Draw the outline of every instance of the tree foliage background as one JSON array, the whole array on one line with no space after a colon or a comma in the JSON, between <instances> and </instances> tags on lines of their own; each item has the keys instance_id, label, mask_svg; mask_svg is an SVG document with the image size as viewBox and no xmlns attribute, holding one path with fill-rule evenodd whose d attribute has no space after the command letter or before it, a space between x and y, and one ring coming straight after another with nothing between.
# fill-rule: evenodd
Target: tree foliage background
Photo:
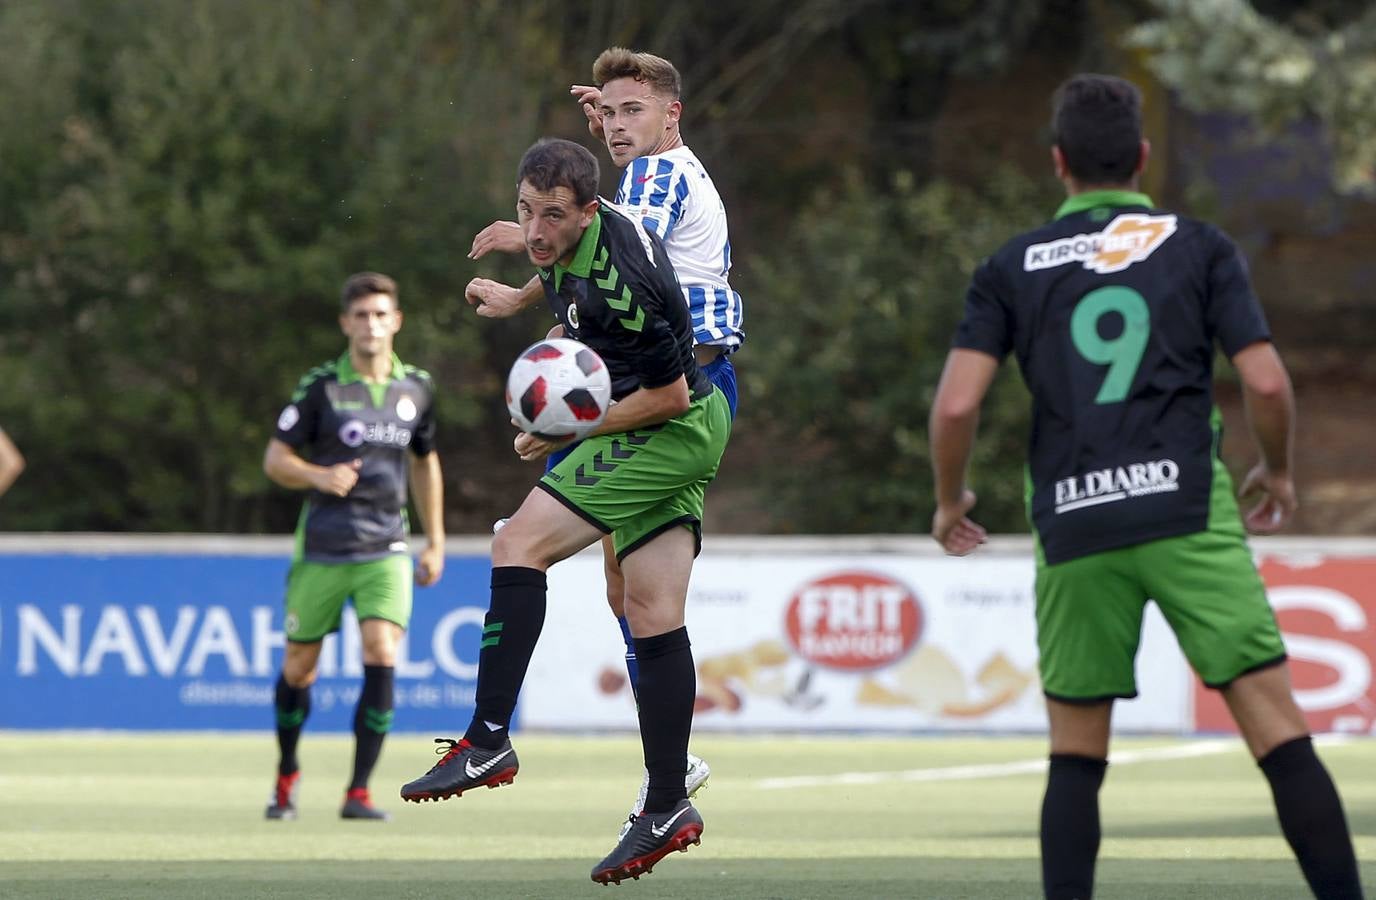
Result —
<instances>
[{"instance_id":1,"label":"tree foliage background","mask_svg":"<svg viewBox=\"0 0 1376 900\"><path fill-rule=\"evenodd\" d=\"M461 296L474 274L523 282L523 260L467 261L470 237L493 218L510 218L515 163L527 145L545 133L591 142L567 91L605 45L649 48L681 63L686 85L685 137L712 169L731 212L736 286L746 298L749 341L738 358L744 399L711 516L742 531L921 532L932 507L924 421L968 275L980 257L1054 208L1059 188L1045 173L1037 128L994 124L968 134L944 126L980 81L1032 66L1049 86L1078 68L1122 55L1127 31L1187 98L1204 35L1192 4L1067 0L796 0L702 6L631 0L442 0L432 1L11 0L0 6L0 93L7 107L0 143L0 423L30 457L29 469L0 506L0 526L8 530L287 531L300 499L267 483L259 464L277 412L301 372L341 351L335 294L347 273L375 268L399 279L406 319L398 350L437 377L451 531L478 531L516 505L536 474L515 460L499 397L508 360L549 322L539 313L500 323L475 318ZM1022 530L1020 469L1026 406L1010 365L986 410L974 476L984 522L999 531ZM1199 92L1198 101L1284 121L1284 104ZM1324 25L1358 47L1374 30L1370 16ZM1342 84L1324 82L1334 100L1311 113L1373 121L1339 102ZM1368 132L1357 136L1345 184L1369 162ZM1268 31L1278 63L1300 51ZM1014 99L988 116L1024 122ZM1009 144L1035 150L1036 164L1008 157ZM1299 26L1275 15L1257 28ZM1310 36L1311 57L1333 41Z\"/></svg>"}]
</instances>

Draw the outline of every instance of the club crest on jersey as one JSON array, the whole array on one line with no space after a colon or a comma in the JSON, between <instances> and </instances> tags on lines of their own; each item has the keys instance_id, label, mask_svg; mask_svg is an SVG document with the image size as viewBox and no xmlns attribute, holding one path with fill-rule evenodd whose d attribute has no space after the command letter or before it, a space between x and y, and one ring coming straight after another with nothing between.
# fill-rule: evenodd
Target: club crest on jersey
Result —
<instances>
[{"instance_id":1,"label":"club crest on jersey","mask_svg":"<svg viewBox=\"0 0 1376 900\"><path fill-rule=\"evenodd\" d=\"M579 329L579 322L578 309L575 303L570 303L566 309L566 315L569 327L574 330Z\"/></svg>"},{"instance_id":2,"label":"club crest on jersey","mask_svg":"<svg viewBox=\"0 0 1376 900\"><path fill-rule=\"evenodd\" d=\"M284 408L281 412L277 421L277 428L281 431L290 431L300 420L300 411L294 403Z\"/></svg>"},{"instance_id":3,"label":"club crest on jersey","mask_svg":"<svg viewBox=\"0 0 1376 900\"><path fill-rule=\"evenodd\" d=\"M1024 259L1024 270L1030 272L1079 262L1083 267L1099 274L1119 273L1134 264L1145 260L1177 230L1176 215L1151 216L1139 213L1125 213L1116 217L1100 232L1076 235L1026 247Z\"/></svg>"},{"instance_id":4,"label":"club crest on jersey","mask_svg":"<svg viewBox=\"0 0 1376 900\"><path fill-rule=\"evenodd\" d=\"M405 422L409 422L416 418L418 410L413 400L408 396L403 396L397 401L395 409L397 417Z\"/></svg>"}]
</instances>

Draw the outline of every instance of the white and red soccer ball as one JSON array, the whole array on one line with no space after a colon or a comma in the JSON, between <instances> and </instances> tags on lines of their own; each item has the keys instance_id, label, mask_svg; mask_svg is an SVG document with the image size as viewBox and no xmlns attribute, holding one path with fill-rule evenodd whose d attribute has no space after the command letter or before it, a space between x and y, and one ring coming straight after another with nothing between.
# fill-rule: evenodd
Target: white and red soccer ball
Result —
<instances>
[{"instance_id":1,"label":"white and red soccer ball","mask_svg":"<svg viewBox=\"0 0 1376 900\"><path fill-rule=\"evenodd\" d=\"M565 338L548 338L531 345L515 361L507 378L506 397L508 411L521 429L538 437L555 440L581 438L602 422L611 404L611 383L609 371L599 354L580 342Z\"/></svg>"}]
</instances>

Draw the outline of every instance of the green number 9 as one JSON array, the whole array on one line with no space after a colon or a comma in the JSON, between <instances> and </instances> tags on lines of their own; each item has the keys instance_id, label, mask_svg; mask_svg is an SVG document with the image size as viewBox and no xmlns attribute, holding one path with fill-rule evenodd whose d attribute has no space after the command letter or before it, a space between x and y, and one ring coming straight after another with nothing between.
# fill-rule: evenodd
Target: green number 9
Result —
<instances>
[{"instance_id":1,"label":"green number 9","mask_svg":"<svg viewBox=\"0 0 1376 900\"><path fill-rule=\"evenodd\" d=\"M1111 286L1097 289L1084 296L1074 310L1071 320L1071 336L1076 350L1089 362L1110 367L1095 399L1096 404L1120 403L1127 395L1148 342L1150 330L1150 314L1146 300L1135 290L1121 286ZM1118 337L1106 340L1099 336L1098 325L1103 315L1118 312L1124 319L1123 331Z\"/></svg>"}]
</instances>

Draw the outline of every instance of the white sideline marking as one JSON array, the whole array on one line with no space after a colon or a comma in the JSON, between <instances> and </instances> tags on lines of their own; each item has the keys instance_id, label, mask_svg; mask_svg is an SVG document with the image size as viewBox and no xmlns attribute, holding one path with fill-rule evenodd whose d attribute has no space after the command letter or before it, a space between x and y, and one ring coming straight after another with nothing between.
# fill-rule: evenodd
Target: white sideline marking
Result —
<instances>
[{"instance_id":1,"label":"white sideline marking","mask_svg":"<svg viewBox=\"0 0 1376 900\"><path fill-rule=\"evenodd\" d=\"M1010 762L884 772L847 772L830 775L782 777L762 779L754 786L765 790L846 785L868 785L895 782L935 782L969 780L1041 773L1047 771L1048 759L1042 758ZM1239 737L1198 741L1170 746L1110 754L1110 763L1117 766L1148 762L1199 757L1234 751L1246 751ZM1349 743L1351 737L1341 734L1315 736L1316 745L1331 746Z\"/></svg>"}]
</instances>

